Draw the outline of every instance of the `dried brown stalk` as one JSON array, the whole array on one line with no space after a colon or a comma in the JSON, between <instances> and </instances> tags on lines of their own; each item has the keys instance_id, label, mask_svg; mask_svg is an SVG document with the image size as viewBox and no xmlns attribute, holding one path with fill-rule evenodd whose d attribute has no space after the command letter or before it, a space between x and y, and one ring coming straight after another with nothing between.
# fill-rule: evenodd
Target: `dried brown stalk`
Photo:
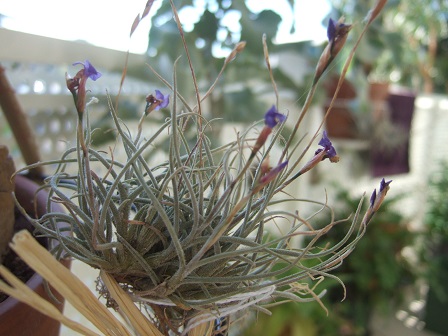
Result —
<instances>
[{"instance_id":1,"label":"dried brown stalk","mask_svg":"<svg viewBox=\"0 0 448 336\"><path fill-rule=\"evenodd\" d=\"M11 85L6 75L4 67L0 65L0 105L17 142L25 162L28 166L41 161L37 144L33 131L28 121L27 116L16 95L14 89ZM30 174L37 177L41 177L43 174L43 166L36 166L30 170Z\"/></svg>"}]
</instances>

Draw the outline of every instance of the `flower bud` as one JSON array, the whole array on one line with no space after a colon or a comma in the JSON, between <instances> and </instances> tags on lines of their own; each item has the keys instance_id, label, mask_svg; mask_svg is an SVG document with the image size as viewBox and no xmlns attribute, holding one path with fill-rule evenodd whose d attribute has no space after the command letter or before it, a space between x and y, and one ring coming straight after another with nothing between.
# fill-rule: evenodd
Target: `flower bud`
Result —
<instances>
[{"instance_id":1,"label":"flower bud","mask_svg":"<svg viewBox=\"0 0 448 336\"><path fill-rule=\"evenodd\" d=\"M351 26L344 24L344 18L342 17L336 22L330 18L329 23L327 29L327 35L329 42L322 53L317 65L315 73L315 83L321 77L323 73L327 68L343 47L347 39Z\"/></svg>"}]
</instances>

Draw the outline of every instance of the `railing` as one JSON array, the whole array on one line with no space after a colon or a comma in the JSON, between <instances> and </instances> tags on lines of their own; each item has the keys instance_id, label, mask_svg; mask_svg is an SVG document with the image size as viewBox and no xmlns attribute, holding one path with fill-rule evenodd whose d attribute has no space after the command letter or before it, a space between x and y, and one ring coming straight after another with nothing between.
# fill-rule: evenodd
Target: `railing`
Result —
<instances>
[{"instance_id":1,"label":"railing","mask_svg":"<svg viewBox=\"0 0 448 336\"><path fill-rule=\"evenodd\" d=\"M76 118L72 96L66 88L65 73L70 71L72 76L76 73L77 69L72 67L72 63L89 59L103 75L100 81L88 83L93 96L105 98L107 92L112 98L118 93L122 72L126 58L126 53L99 47L80 42L72 42L23 33L0 28L0 40L2 44L0 51L0 63L5 69L10 82L15 90L20 103L29 118L43 160L55 159L65 150L67 143L75 140L75 129L74 122ZM154 88L148 82L127 76L122 89L121 100L135 103L144 102L144 97ZM7 144L15 159L18 169L24 165L11 130L2 114L0 114L0 144ZM144 67L145 61L144 55L129 54L129 61L130 67ZM103 103L93 107L92 112L93 117L103 115L107 110L107 99L100 99Z\"/></svg>"}]
</instances>

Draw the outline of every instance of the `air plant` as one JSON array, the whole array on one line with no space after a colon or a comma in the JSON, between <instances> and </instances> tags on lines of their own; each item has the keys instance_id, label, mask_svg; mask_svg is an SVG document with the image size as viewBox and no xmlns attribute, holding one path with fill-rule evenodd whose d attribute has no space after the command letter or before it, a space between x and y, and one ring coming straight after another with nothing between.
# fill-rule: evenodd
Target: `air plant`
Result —
<instances>
[{"instance_id":1,"label":"air plant","mask_svg":"<svg viewBox=\"0 0 448 336\"><path fill-rule=\"evenodd\" d=\"M125 153L124 157L117 157L112 149L105 151L92 147L86 87L87 80L101 80L100 75L89 61L74 63L83 66L73 78L67 76L67 86L73 95L78 114L77 144L63 154L61 159L43 164L58 164L56 171L46 179L45 186L49 191L49 213L40 219L32 220L39 233L60 241L54 255L72 257L100 270L108 281L99 281L100 293L106 298L108 307L117 307L116 301L110 294L111 286L118 285L141 309L157 330L153 334L226 334L236 313L250 309L268 313L267 305L284 301L305 302L319 299L325 292L316 293L312 283L323 277L333 277L331 273L354 249L389 188L390 182L382 182L379 194L372 198L371 207L362 220L358 209L347 228L347 234L340 242L317 253L310 251L315 242L338 222L335 218L323 229L314 229L311 221L294 212L283 210L282 205L300 201L281 191L317 165L339 161L336 150L320 125L299 156L295 136L308 109L321 76L343 47L351 25L330 20L328 31L329 43L317 65L313 84L301 113L296 119L291 137L285 141L281 135L287 116L279 110L277 90L270 67L268 49L264 48L266 62L278 101L267 111L262 129L255 123L220 147L212 147L207 133L214 123L203 116L203 102L214 89L215 84L201 97L191 63L192 79L196 88L196 102L192 107L178 90L175 63L171 81L155 73L165 86L148 95L136 132L132 132L121 122L116 106L109 100L110 114L118 137L117 144ZM145 117L162 109L169 110L171 116L152 134L145 133ZM145 160L162 138L170 144L166 160L152 165ZM279 218L289 223L288 233L270 240L267 227ZM290 239L301 234L313 237L308 245L300 248L291 248ZM244 49L245 42L239 42L224 62L223 71ZM379 12L385 1L379 1L366 20L364 32ZM51 212L51 202L58 202L66 208L66 213ZM59 231L56 222L65 222L72 235L68 236ZM271 168L268 160L276 151L280 153L277 163ZM318 136L323 136L312 156L308 153ZM183 37L183 33L175 7L171 1L175 20ZM356 49L355 45L346 63L341 82ZM302 262L311 259L316 261L311 269ZM192 128L195 135L193 143L186 135ZM148 12L153 1L149 1L144 13ZM137 17L132 33L141 18ZM187 58L188 49L184 41Z\"/></svg>"}]
</instances>

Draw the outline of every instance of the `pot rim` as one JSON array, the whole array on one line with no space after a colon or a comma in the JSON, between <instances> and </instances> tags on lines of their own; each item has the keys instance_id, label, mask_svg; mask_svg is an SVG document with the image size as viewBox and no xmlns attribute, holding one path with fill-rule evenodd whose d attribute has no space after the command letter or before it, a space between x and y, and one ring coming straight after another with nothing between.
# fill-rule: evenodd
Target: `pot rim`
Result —
<instances>
[{"instance_id":1,"label":"pot rim","mask_svg":"<svg viewBox=\"0 0 448 336\"><path fill-rule=\"evenodd\" d=\"M26 200L34 197L40 186L23 175L15 175L15 195L20 203L28 213L35 211L32 203L26 204ZM0 303L0 316L6 312L14 308L20 304L26 304L12 297L9 297ZM48 192L41 189L36 196L38 213L39 217L43 215L42 211L45 211ZM36 271L26 283L27 286L34 291L40 286L41 286L44 280ZM63 207L57 203L53 203L52 205L56 211L64 212ZM54 240L51 245L58 244ZM48 248L48 238L47 240L47 250Z\"/></svg>"}]
</instances>

